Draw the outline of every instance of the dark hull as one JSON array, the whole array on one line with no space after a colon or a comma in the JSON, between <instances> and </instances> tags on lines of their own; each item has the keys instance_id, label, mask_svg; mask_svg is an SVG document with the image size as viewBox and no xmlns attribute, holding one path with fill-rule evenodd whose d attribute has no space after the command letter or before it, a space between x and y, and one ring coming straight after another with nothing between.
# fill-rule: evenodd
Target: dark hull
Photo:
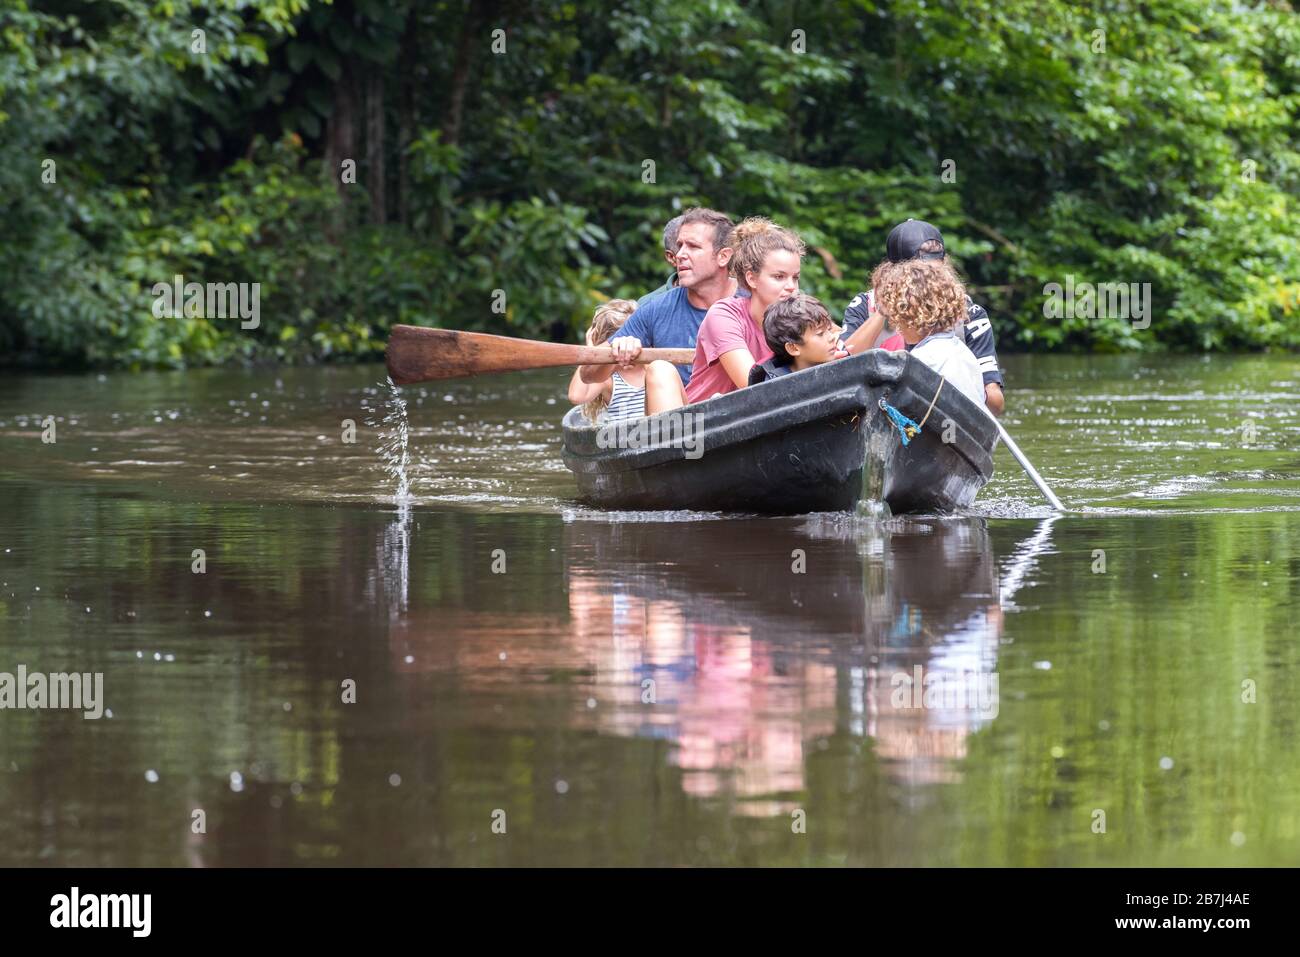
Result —
<instances>
[{"instance_id":1,"label":"dark hull","mask_svg":"<svg viewBox=\"0 0 1300 957\"><path fill-rule=\"evenodd\" d=\"M884 500L892 512L949 511L969 504L992 475L996 428L986 412L946 384L924 428L906 447L877 401L881 398L917 422L922 420L942 380L936 373L904 352L873 350L627 425L625 435L588 424L578 408L564 417L564 462L574 473L581 498L598 507L641 510L681 509L779 514L851 510L863 499ZM685 432L681 413L690 413L692 429Z\"/></svg>"}]
</instances>

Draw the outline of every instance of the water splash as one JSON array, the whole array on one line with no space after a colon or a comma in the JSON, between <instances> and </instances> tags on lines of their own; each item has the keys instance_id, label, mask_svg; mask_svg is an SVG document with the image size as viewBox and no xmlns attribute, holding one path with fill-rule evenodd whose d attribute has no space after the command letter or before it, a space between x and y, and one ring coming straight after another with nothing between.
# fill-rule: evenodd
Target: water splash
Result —
<instances>
[{"instance_id":1,"label":"water splash","mask_svg":"<svg viewBox=\"0 0 1300 957\"><path fill-rule=\"evenodd\" d=\"M389 377L386 381L388 394L379 420L376 424L380 434L379 453L383 468L395 485L394 504L398 506L399 514L405 516L409 511L411 500L409 473L410 460L409 439L409 421L406 402L397 386Z\"/></svg>"},{"instance_id":2,"label":"water splash","mask_svg":"<svg viewBox=\"0 0 1300 957\"><path fill-rule=\"evenodd\" d=\"M862 493L855 509L855 516L859 522L867 526L889 520L893 515L885 500L885 480L887 468L897 444L892 427L881 417L873 417L873 426L867 435L865 444Z\"/></svg>"},{"instance_id":3,"label":"water splash","mask_svg":"<svg viewBox=\"0 0 1300 957\"><path fill-rule=\"evenodd\" d=\"M383 469L395 487L393 498L398 513L384 531L384 537L377 554L377 575L372 576L372 600L382 594L391 616L395 617L405 612L408 604L410 547L412 526L410 479L410 432L407 405L398 388L390 378L385 381L388 388L378 421L370 423L379 431L379 454Z\"/></svg>"}]
</instances>

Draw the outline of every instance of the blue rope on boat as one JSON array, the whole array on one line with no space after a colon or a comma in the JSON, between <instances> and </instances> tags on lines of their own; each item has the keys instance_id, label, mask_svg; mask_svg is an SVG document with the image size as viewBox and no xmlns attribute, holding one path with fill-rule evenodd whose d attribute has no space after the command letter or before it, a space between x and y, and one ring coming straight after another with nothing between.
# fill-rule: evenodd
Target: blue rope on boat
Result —
<instances>
[{"instance_id":1,"label":"blue rope on boat","mask_svg":"<svg viewBox=\"0 0 1300 957\"><path fill-rule=\"evenodd\" d=\"M881 398L878 405L884 410L898 430L903 445L907 446L912 438L921 432L921 425L912 420Z\"/></svg>"}]
</instances>

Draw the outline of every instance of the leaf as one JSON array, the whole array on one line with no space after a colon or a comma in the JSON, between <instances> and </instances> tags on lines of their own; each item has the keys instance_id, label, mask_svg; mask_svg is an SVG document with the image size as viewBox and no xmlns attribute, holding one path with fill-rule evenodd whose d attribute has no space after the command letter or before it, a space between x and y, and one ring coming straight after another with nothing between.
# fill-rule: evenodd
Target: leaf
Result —
<instances>
[{"instance_id":1,"label":"leaf","mask_svg":"<svg viewBox=\"0 0 1300 957\"><path fill-rule=\"evenodd\" d=\"M317 51L316 62L323 72L332 80L336 82L340 79L342 70L339 59L334 52L322 47Z\"/></svg>"},{"instance_id":2,"label":"leaf","mask_svg":"<svg viewBox=\"0 0 1300 957\"><path fill-rule=\"evenodd\" d=\"M299 126L303 133L309 137L314 139L320 135L320 121L316 115L306 110L301 110L297 115Z\"/></svg>"},{"instance_id":3,"label":"leaf","mask_svg":"<svg viewBox=\"0 0 1300 957\"><path fill-rule=\"evenodd\" d=\"M324 118L331 114L333 107L333 101L331 93L322 87L318 86L313 86L308 88L305 98L318 115Z\"/></svg>"},{"instance_id":4,"label":"leaf","mask_svg":"<svg viewBox=\"0 0 1300 957\"><path fill-rule=\"evenodd\" d=\"M296 73L301 73L305 67L312 59L312 49L306 42L294 39L288 42L286 49L288 63L291 70Z\"/></svg>"}]
</instances>

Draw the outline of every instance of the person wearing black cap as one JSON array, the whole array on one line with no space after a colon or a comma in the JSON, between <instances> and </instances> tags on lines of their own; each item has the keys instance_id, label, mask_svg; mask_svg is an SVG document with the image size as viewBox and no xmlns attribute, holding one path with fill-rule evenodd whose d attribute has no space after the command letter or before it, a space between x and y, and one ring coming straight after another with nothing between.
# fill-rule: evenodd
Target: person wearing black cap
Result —
<instances>
[{"instance_id":1,"label":"person wearing black cap","mask_svg":"<svg viewBox=\"0 0 1300 957\"><path fill-rule=\"evenodd\" d=\"M975 303L967 296L967 318L963 325L964 341L976 357L983 377L986 405L996 415L1001 415L1004 409L1003 379L998 366L991 323L985 308ZM914 259L944 259L946 252L941 232L929 222L910 219L891 230L886 242L887 259L893 263ZM873 306L873 290L868 290L854 297L845 310L844 343L847 350L853 354L875 347L885 320ZM895 336L881 344L888 349L904 349L901 336Z\"/></svg>"}]
</instances>

